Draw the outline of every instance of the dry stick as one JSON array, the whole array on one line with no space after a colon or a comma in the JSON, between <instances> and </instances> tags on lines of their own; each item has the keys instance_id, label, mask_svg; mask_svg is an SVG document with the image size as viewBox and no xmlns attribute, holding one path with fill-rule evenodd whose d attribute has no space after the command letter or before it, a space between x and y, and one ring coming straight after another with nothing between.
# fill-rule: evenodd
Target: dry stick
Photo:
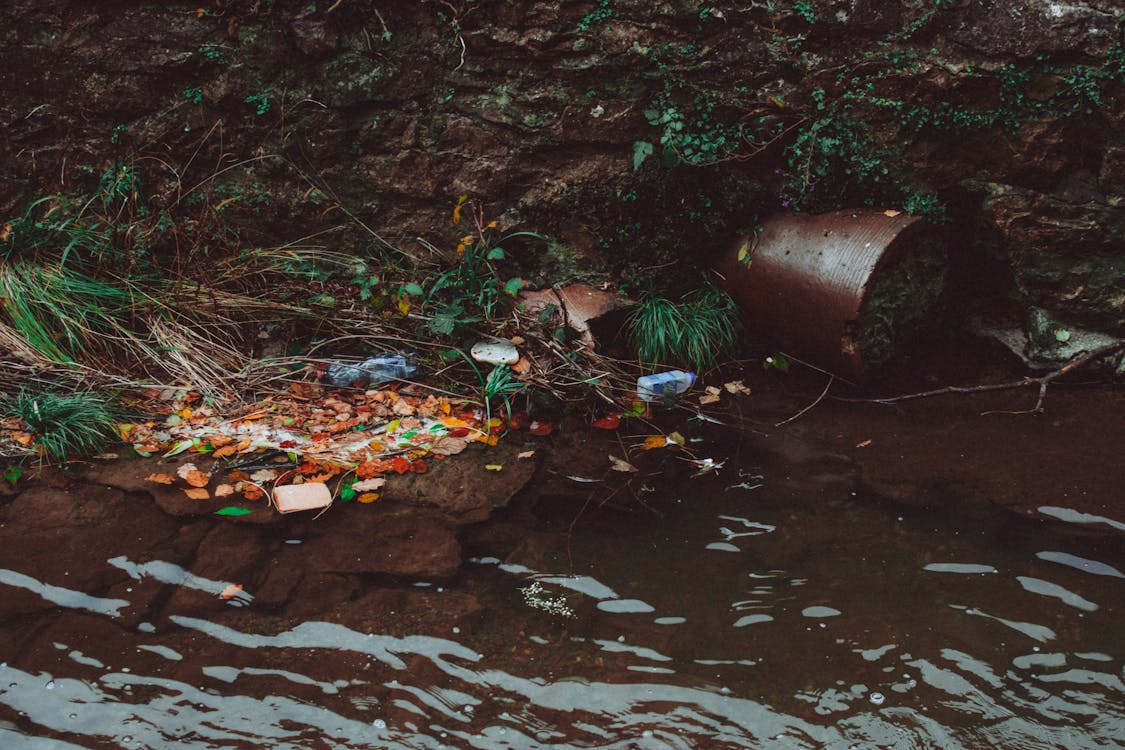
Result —
<instances>
[{"instance_id":1,"label":"dry stick","mask_svg":"<svg viewBox=\"0 0 1125 750\"><path fill-rule=\"evenodd\" d=\"M886 398L867 400L876 403L889 404L901 401L955 393L971 393L1014 389L1034 385L1039 385L1038 399L1033 409L1015 413L1026 413L1037 414L1041 413L1046 390L1051 382L1093 361L1125 349L1125 338L1095 349L1073 359L1061 367L1043 376L996 384L972 386L950 386L921 392Z\"/></svg>"},{"instance_id":2,"label":"dry stick","mask_svg":"<svg viewBox=\"0 0 1125 750\"><path fill-rule=\"evenodd\" d=\"M831 386L835 380L835 376L829 374L829 378L823 390L817 398L810 404L792 416L780 422L774 424L774 428L783 426L799 418L819 404L827 395Z\"/></svg>"}]
</instances>

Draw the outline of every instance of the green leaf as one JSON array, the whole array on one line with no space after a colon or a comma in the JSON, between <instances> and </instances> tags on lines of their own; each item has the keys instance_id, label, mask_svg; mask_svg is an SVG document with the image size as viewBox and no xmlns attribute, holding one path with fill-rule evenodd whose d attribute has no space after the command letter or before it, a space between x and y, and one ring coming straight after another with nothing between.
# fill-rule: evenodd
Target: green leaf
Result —
<instances>
[{"instance_id":1,"label":"green leaf","mask_svg":"<svg viewBox=\"0 0 1125 750\"><path fill-rule=\"evenodd\" d=\"M486 256L488 260L501 260L505 258L505 253L502 247L497 246L490 249Z\"/></svg>"},{"instance_id":2,"label":"green leaf","mask_svg":"<svg viewBox=\"0 0 1125 750\"><path fill-rule=\"evenodd\" d=\"M181 441L175 446L165 453L163 457L169 457L177 455L191 448L195 443L195 439L186 439Z\"/></svg>"},{"instance_id":3,"label":"green leaf","mask_svg":"<svg viewBox=\"0 0 1125 750\"><path fill-rule=\"evenodd\" d=\"M634 171L638 170L647 157L654 153L654 148L651 143L643 141L635 141L633 145L633 167Z\"/></svg>"},{"instance_id":4,"label":"green leaf","mask_svg":"<svg viewBox=\"0 0 1125 750\"><path fill-rule=\"evenodd\" d=\"M243 516L253 513L250 509L234 506L228 506L215 511L216 515L236 517Z\"/></svg>"},{"instance_id":5,"label":"green leaf","mask_svg":"<svg viewBox=\"0 0 1125 750\"><path fill-rule=\"evenodd\" d=\"M403 286L403 290L406 294L411 295L421 295L425 292L420 285L416 283L409 283Z\"/></svg>"},{"instance_id":6,"label":"green leaf","mask_svg":"<svg viewBox=\"0 0 1125 750\"><path fill-rule=\"evenodd\" d=\"M515 277L508 280L504 287L506 293L514 297L518 294L520 290L524 287L525 283L521 278Z\"/></svg>"},{"instance_id":7,"label":"green leaf","mask_svg":"<svg viewBox=\"0 0 1125 750\"><path fill-rule=\"evenodd\" d=\"M23 473L21 467L14 465L9 465L3 473L4 478L12 485L15 486L22 476Z\"/></svg>"}]
</instances>

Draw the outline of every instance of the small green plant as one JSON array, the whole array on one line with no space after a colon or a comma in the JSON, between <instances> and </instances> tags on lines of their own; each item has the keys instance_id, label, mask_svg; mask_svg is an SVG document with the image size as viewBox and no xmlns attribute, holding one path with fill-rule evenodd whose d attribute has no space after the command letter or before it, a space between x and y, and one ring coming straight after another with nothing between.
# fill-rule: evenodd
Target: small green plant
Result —
<instances>
[{"instance_id":1,"label":"small green plant","mask_svg":"<svg viewBox=\"0 0 1125 750\"><path fill-rule=\"evenodd\" d=\"M20 466L13 464L8 464L3 473L3 476L11 486L15 487L22 477L24 472Z\"/></svg>"},{"instance_id":2,"label":"small green plant","mask_svg":"<svg viewBox=\"0 0 1125 750\"><path fill-rule=\"evenodd\" d=\"M198 48L198 53L208 62L221 65L226 63L222 45L214 42L206 42Z\"/></svg>"},{"instance_id":3,"label":"small green plant","mask_svg":"<svg viewBox=\"0 0 1125 750\"><path fill-rule=\"evenodd\" d=\"M270 102L267 94L263 93L257 93L247 96L244 100L245 102L254 106L257 115L262 116L270 111Z\"/></svg>"},{"instance_id":4,"label":"small green plant","mask_svg":"<svg viewBox=\"0 0 1125 750\"><path fill-rule=\"evenodd\" d=\"M203 93L201 87L191 87L183 89L183 97L188 101L194 104L201 104L203 100Z\"/></svg>"},{"instance_id":5,"label":"small green plant","mask_svg":"<svg viewBox=\"0 0 1125 750\"><path fill-rule=\"evenodd\" d=\"M8 401L6 410L22 419L29 431L35 435L34 445L44 458L61 463L77 456L88 455L100 452L115 434L116 421L113 413L104 400L92 393L61 394L48 392L34 394L25 389Z\"/></svg>"},{"instance_id":6,"label":"small green plant","mask_svg":"<svg viewBox=\"0 0 1125 750\"><path fill-rule=\"evenodd\" d=\"M715 114L721 97L713 93L697 93L684 109L675 103L671 85L666 83L665 89L644 113L649 123L661 129L660 142L665 163L670 164L681 162L695 166L709 164L731 156L743 142L743 124L726 122ZM636 141L633 145L633 170L638 169L647 157L655 152L654 145L644 141Z\"/></svg>"},{"instance_id":7,"label":"small green plant","mask_svg":"<svg viewBox=\"0 0 1125 750\"><path fill-rule=\"evenodd\" d=\"M809 24L815 24L818 20L818 16L815 8L812 3L807 0L797 0L792 4L793 12Z\"/></svg>"},{"instance_id":8,"label":"small green plant","mask_svg":"<svg viewBox=\"0 0 1125 750\"><path fill-rule=\"evenodd\" d=\"M496 398L500 398L510 421L512 411L510 397L526 389L527 385L513 378L511 367L505 364L497 364L486 378L482 390L482 394L486 403L489 415L491 415L491 401Z\"/></svg>"},{"instance_id":9,"label":"small green plant","mask_svg":"<svg viewBox=\"0 0 1125 750\"><path fill-rule=\"evenodd\" d=\"M612 18L616 17L617 13L613 6L613 0L597 0L597 4L595 8L585 16L577 22L576 27L579 32L588 32L593 25L607 22Z\"/></svg>"},{"instance_id":10,"label":"small green plant","mask_svg":"<svg viewBox=\"0 0 1125 750\"><path fill-rule=\"evenodd\" d=\"M697 371L702 372L714 367L722 356L729 354L736 344L739 330L739 312L734 302L726 292L709 283L676 302L660 296L651 296L641 301L628 317L627 328L629 340L643 364L687 365Z\"/></svg>"},{"instance_id":11,"label":"small green plant","mask_svg":"<svg viewBox=\"0 0 1125 750\"><path fill-rule=\"evenodd\" d=\"M496 237L497 221L486 222L479 206L471 216L473 232L461 237L456 249L457 257L456 265L439 275L428 287L425 306L431 311L426 325L432 332L442 335L451 335L459 328L475 323L490 322L507 311L524 284L523 278L515 277L504 279L495 264L506 259L506 251L502 244L516 238L524 237L545 240L543 236L532 232L520 231ZM467 197L461 196L454 210L454 224L460 224Z\"/></svg>"}]
</instances>

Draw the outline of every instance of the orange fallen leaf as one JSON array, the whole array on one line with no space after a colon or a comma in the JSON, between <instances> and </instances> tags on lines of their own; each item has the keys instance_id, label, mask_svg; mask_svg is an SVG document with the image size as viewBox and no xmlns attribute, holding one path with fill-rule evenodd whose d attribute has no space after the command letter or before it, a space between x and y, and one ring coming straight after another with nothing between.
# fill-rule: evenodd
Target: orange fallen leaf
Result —
<instances>
[{"instance_id":1,"label":"orange fallen leaf","mask_svg":"<svg viewBox=\"0 0 1125 750\"><path fill-rule=\"evenodd\" d=\"M665 436L659 435L647 436L641 446L643 450L651 450L665 447L670 443Z\"/></svg>"},{"instance_id":2,"label":"orange fallen leaf","mask_svg":"<svg viewBox=\"0 0 1125 750\"><path fill-rule=\"evenodd\" d=\"M406 472L411 471L412 465L410 461L400 456L396 456L391 461L391 470L399 474L405 474Z\"/></svg>"},{"instance_id":3,"label":"orange fallen leaf","mask_svg":"<svg viewBox=\"0 0 1125 750\"><path fill-rule=\"evenodd\" d=\"M204 488L186 488L182 490L188 498L195 500L207 500L211 498L209 491Z\"/></svg>"},{"instance_id":4,"label":"orange fallen leaf","mask_svg":"<svg viewBox=\"0 0 1125 750\"><path fill-rule=\"evenodd\" d=\"M262 499L264 496L264 491L256 485L248 482L241 483L241 492L244 498L249 501L256 501Z\"/></svg>"},{"instance_id":5,"label":"orange fallen leaf","mask_svg":"<svg viewBox=\"0 0 1125 750\"><path fill-rule=\"evenodd\" d=\"M365 504L376 502L380 498L380 494L375 492L366 492L358 495L356 498L357 502Z\"/></svg>"},{"instance_id":6,"label":"orange fallen leaf","mask_svg":"<svg viewBox=\"0 0 1125 750\"><path fill-rule=\"evenodd\" d=\"M153 473L146 477L145 481L153 482L167 485L171 485L176 480L171 475L164 473Z\"/></svg>"},{"instance_id":7,"label":"orange fallen leaf","mask_svg":"<svg viewBox=\"0 0 1125 750\"><path fill-rule=\"evenodd\" d=\"M217 498L227 497L234 493L234 487L230 484L224 483L216 486L214 490L214 496Z\"/></svg>"},{"instance_id":8,"label":"orange fallen leaf","mask_svg":"<svg viewBox=\"0 0 1125 750\"><path fill-rule=\"evenodd\" d=\"M235 455L239 449L236 444L230 443L217 448L213 451L212 456L217 459ZM214 442L212 442L212 446L214 447Z\"/></svg>"},{"instance_id":9,"label":"orange fallen leaf","mask_svg":"<svg viewBox=\"0 0 1125 750\"><path fill-rule=\"evenodd\" d=\"M219 595L222 600L229 600L235 598L243 591L243 585L239 584L230 584L221 591Z\"/></svg>"},{"instance_id":10,"label":"orange fallen leaf","mask_svg":"<svg viewBox=\"0 0 1125 750\"><path fill-rule=\"evenodd\" d=\"M184 478L187 483L193 487L198 488L206 487L210 483L211 475L198 470L189 471Z\"/></svg>"}]
</instances>

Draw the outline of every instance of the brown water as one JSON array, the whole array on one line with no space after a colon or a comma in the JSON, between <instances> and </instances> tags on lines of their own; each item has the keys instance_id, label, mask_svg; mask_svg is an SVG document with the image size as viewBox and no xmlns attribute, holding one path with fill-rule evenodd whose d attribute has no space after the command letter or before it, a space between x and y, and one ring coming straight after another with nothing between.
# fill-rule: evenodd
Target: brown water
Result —
<instances>
[{"instance_id":1,"label":"brown water","mask_svg":"<svg viewBox=\"0 0 1125 750\"><path fill-rule=\"evenodd\" d=\"M202 578L152 553L142 559L118 556L88 561L133 582L108 592L71 589L66 572L42 581L9 556L0 556L0 597L33 595L54 605L40 612L8 616L0 625L0 749L41 748L1057 748L1125 747L1125 543L1125 520L1082 514L1044 497L1038 513L1025 517L953 494L925 511L881 499L843 475L773 459L764 464L728 451L729 436L704 433L694 449L725 463L718 472L637 478L632 485L649 509L585 511L569 540L564 532L585 498L610 494L611 487L574 482L574 502L556 496L525 523L527 541L502 558L485 553L470 558L456 581L397 583L429 608L430 618L395 621L394 600L373 596L296 621L257 608L252 589L209 611L190 606L185 590L216 596L230 581ZM163 604L152 621L130 617L130 597L156 590ZM535 582L572 611L572 617L535 607L522 592ZM467 602L483 608L462 617Z\"/></svg>"}]
</instances>

